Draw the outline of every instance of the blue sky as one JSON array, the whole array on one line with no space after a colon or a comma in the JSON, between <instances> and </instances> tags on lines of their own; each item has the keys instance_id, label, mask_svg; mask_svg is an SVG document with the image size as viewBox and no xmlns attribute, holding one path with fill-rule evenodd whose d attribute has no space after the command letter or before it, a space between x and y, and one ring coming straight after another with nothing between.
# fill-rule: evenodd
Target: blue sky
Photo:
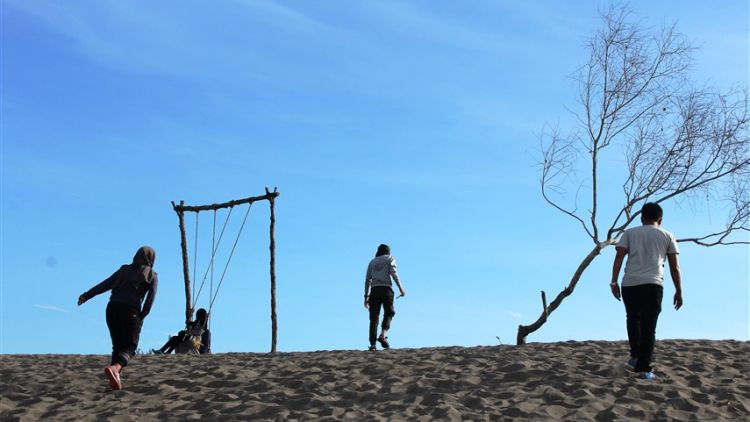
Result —
<instances>
[{"instance_id":1,"label":"blue sky","mask_svg":"<svg viewBox=\"0 0 750 422\"><path fill-rule=\"evenodd\" d=\"M586 60L585 40L599 24L597 9L606 2L499 1L333 2L243 1L202 2L34 1L7 0L2 3L2 293L0 353L108 353L110 345L104 317L107 294L76 307L77 296L109 275L144 243L155 248L161 289L140 338L143 350L158 346L182 325L184 298L177 220L169 201L202 204L261 194L265 186L280 188L277 212L279 351L364 348L367 344L367 314L362 305L364 271L379 242L391 244L408 296L399 300L390 340L395 347L496 344L514 342L517 324L534 322L540 311L539 290L556 295L593 245L575 222L549 208L540 197L536 167L540 134L547 123L570 123L576 88L569 76ZM706 248L681 244L685 307L677 313L668 306L674 289L667 280L658 338L748 339L748 246ZM748 85L748 6L746 2L638 1L630 4L648 26L671 22L701 49L695 53L694 80L723 89ZM213 311L214 350L219 351L269 351L268 206L259 202L253 208ZM623 306L609 295L608 282L614 250L609 248L590 266L573 294L529 341L625 339ZM665 227L682 238L721 226L725 217L709 203L665 203ZM211 214L200 214L198 273L204 273L210 241ZM227 236L234 235L244 208L235 210ZM209 304L204 292L197 305Z\"/></svg>"}]
</instances>

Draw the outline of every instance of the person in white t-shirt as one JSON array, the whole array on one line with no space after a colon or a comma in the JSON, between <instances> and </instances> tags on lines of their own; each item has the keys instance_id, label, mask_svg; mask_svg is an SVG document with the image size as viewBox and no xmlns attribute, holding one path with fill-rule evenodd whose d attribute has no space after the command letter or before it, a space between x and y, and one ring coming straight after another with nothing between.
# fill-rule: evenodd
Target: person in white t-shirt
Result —
<instances>
[{"instance_id":1,"label":"person in white t-shirt","mask_svg":"<svg viewBox=\"0 0 750 422\"><path fill-rule=\"evenodd\" d=\"M627 229L617 243L610 286L613 295L619 301L622 296L626 311L626 321L630 350L630 359L628 363L643 379L651 379L655 377L651 366L655 340L655 331L663 295L663 269L665 260L669 263L670 274L676 290L673 300L674 307L677 311L683 305L677 242L671 233L661 228L663 211L657 203L645 203L641 211L641 226ZM622 281L622 291L617 283L623 259L628 256Z\"/></svg>"}]
</instances>

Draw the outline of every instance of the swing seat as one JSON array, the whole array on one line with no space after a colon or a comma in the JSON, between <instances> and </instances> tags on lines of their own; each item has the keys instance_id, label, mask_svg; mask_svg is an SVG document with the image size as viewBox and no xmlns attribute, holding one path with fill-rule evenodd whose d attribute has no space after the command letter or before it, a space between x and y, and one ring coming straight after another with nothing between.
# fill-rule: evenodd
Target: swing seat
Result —
<instances>
[{"instance_id":1,"label":"swing seat","mask_svg":"<svg viewBox=\"0 0 750 422\"><path fill-rule=\"evenodd\" d=\"M192 327L182 335L179 342L176 346L174 350L176 354L200 354L200 350L202 345L202 336L204 332L204 329L197 327Z\"/></svg>"},{"instance_id":2,"label":"swing seat","mask_svg":"<svg viewBox=\"0 0 750 422\"><path fill-rule=\"evenodd\" d=\"M175 354L184 354L197 355L201 353L199 351L202 344L199 337L190 336L186 339L180 342L175 348Z\"/></svg>"}]
</instances>

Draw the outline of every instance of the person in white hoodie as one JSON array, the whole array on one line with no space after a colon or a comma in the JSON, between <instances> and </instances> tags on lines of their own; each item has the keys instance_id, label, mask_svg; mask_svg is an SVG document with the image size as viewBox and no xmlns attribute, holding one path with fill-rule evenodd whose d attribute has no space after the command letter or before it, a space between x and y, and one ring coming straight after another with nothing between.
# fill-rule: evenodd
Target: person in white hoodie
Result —
<instances>
[{"instance_id":1,"label":"person in white hoodie","mask_svg":"<svg viewBox=\"0 0 750 422\"><path fill-rule=\"evenodd\" d=\"M376 350L376 341L380 343L382 347L386 349L390 347L387 335L392 319L395 314L394 301L394 293L392 287L392 279L397 284L401 296L405 296L406 292L401 283L396 270L396 261L390 253L390 246L381 243L377 250L375 258L370 261L367 269L365 281L365 296L364 305L369 311L369 339L370 345L368 350ZM385 310L380 335L376 336L381 307Z\"/></svg>"}]
</instances>

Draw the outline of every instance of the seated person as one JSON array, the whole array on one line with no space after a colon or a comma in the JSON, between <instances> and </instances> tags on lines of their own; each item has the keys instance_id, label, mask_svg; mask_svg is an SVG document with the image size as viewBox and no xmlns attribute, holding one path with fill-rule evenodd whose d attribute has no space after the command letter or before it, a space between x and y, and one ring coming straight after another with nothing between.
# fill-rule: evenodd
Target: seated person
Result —
<instances>
[{"instance_id":1,"label":"seated person","mask_svg":"<svg viewBox=\"0 0 750 422\"><path fill-rule=\"evenodd\" d=\"M152 353L159 354L169 354L173 352L184 354L206 354L211 353L211 335L210 331L207 327L208 319L208 314L206 310L202 308L196 312L196 320L188 323L186 330L182 330L175 336L171 336L167 342L159 349L151 349Z\"/></svg>"}]
</instances>

